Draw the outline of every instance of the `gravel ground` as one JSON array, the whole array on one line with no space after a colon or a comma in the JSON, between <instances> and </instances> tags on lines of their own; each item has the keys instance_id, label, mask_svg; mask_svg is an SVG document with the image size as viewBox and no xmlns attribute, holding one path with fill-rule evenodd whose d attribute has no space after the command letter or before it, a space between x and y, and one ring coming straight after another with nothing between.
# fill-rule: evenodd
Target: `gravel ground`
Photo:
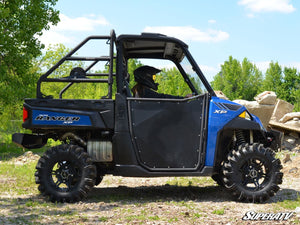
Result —
<instances>
[{"instance_id":1,"label":"gravel ground","mask_svg":"<svg viewBox=\"0 0 300 225\"><path fill-rule=\"evenodd\" d=\"M282 208L282 201L290 199L295 200L300 194L300 153L290 157L292 161L283 162L284 179L279 192L273 198L262 204L257 204L236 202L228 192L223 188L218 186L210 179L203 178L199 179L198 184L194 186L194 178L182 178L191 182L193 186L186 186L174 185L174 181L180 181L181 178L129 178L123 177L105 176L101 184L94 188L87 199L85 201L73 204L55 204L47 202L42 196L35 194L24 196L0 194L0 224L224 224L228 225L239 224L299 224L300 218L300 214L294 213L291 219L287 221L243 221L246 212L253 211L259 213L265 213L292 212L296 209L288 209ZM27 157L12 160L12 163L28 163L31 159L30 153ZM10 182L9 178L0 177L0 182Z\"/></svg>"}]
</instances>

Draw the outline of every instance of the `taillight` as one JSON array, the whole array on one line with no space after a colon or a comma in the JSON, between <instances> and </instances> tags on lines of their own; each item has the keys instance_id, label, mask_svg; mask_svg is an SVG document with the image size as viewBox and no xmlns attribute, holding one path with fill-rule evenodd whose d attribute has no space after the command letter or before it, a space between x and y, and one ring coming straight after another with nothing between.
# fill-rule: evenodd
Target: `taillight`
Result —
<instances>
[{"instance_id":1,"label":"taillight","mask_svg":"<svg viewBox=\"0 0 300 225\"><path fill-rule=\"evenodd\" d=\"M28 112L26 108L24 106L23 109L23 122L25 122L28 118Z\"/></svg>"}]
</instances>

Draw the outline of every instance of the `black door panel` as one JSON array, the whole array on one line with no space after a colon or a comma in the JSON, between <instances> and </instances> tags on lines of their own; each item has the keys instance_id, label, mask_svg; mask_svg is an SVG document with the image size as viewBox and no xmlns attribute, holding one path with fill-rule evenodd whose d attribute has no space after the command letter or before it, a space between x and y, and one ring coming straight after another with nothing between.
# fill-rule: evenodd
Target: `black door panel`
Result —
<instances>
[{"instance_id":1,"label":"black door panel","mask_svg":"<svg viewBox=\"0 0 300 225\"><path fill-rule=\"evenodd\" d=\"M141 164L145 167L151 170L196 170L200 165L200 160L202 129L204 120L203 117L205 110L206 94L190 100L165 100L157 99L153 100L145 99L128 99L130 115L131 134L135 145L138 158Z\"/></svg>"}]
</instances>

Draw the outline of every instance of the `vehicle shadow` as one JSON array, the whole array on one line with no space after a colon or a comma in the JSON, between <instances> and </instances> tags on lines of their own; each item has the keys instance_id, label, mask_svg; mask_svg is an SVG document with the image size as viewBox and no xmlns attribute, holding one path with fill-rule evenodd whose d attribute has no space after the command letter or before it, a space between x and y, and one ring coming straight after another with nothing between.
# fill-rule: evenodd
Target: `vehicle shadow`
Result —
<instances>
[{"instance_id":1,"label":"vehicle shadow","mask_svg":"<svg viewBox=\"0 0 300 225\"><path fill-rule=\"evenodd\" d=\"M98 201L107 202L142 202L144 203L153 202L184 201L209 202L224 202L237 201L227 189L223 187L219 186L200 186L202 187L191 186L161 185L163 186L147 186L129 187L125 186L113 187L95 187L89 195L88 200L90 202L100 202ZM281 189L276 195L272 197L264 203L273 203L280 202L286 200L296 200L300 196L300 192L292 189Z\"/></svg>"}]
</instances>

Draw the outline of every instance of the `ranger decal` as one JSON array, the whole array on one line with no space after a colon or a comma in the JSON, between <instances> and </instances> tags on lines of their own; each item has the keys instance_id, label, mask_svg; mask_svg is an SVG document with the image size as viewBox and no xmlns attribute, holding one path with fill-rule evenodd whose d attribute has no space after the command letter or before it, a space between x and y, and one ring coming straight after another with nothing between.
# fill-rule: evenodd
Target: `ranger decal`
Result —
<instances>
[{"instance_id":1,"label":"ranger decal","mask_svg":"<svg viewBox=\"0 0 300 225\"><path fill-rule=\"evenodd\" d=\"M46 121L44 120L49 121L70 121L68 122L75 121L79 121L80 119L80 117L64 116L52 116L42 115L38 115L35 119L35 120Z\"/></svg>"},{"instance_id":2,"label":"ranger decal","mask_svg":"<svg viewBox=\"0 0 300 225\"><path fill-rule=\"evenodd\" d=\"M68 113L56 112L40 110L33 110L32 115L32 123L36 125L49 125L78 126L91 126L91 121L89 116L85 115L72 114Z\"/></svg>"}]
</instances>

